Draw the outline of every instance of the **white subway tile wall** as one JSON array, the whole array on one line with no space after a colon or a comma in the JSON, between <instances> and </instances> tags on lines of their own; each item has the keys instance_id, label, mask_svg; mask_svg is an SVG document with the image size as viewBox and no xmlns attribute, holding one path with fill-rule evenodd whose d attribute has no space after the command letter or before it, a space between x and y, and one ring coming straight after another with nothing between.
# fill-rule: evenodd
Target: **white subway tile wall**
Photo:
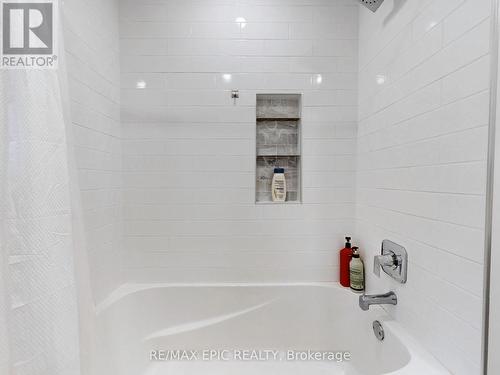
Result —
<instances>
[{"instance_id":1,"label":"white subway tile wall","mask_svg":"<svg viewBox=\"0 0 500 375\"><path fill-rule=\"evenodd\" d=\"M332 281L337 280L337 260L343 237L354 230L354 187L357 122L357 5L349 0L244 1L212 0L162 1L121 1L120 18L121 36L124 215L124 273L127 281L201 282ZM255 206L256 93L303 93L303 204L263 206ZM230 93L231 89L240 89L240 99L234 103Z\"/></svg>"},{"instance_id":2,"label":"white subway tile wall","mask_svg":"<svg viewBox=\"0 0 500 375\"><path fill-rule=\"evenodd\" d=\"M71 116L76 147L76 160L82 197L87 246L89 257L92 286L95 300L101 300L121 283L120 279L121 239L121 177L120 94L118 18L118 1L80 0L65 0L63 4L65 60L67 65Z\"/></svg>"},{"instance_id":3,"label":"white subway tile wall","mask_svg":"<svg viewBox=\"0 0 500 375\"><path fill-rule=\"evenodd\" d=\"M483 238L486 172L487 131L489 109L489 84L490 0L446 0L407 1L387 0L376 14L360 9L359 60L359 113L357 175L357 230L368 268L383 239L389 238L405 246L409 252L410 260L408 285L398 286L384 274L379 280L371 272L367 273L368 292L384 292L391 288L398 294L399 304L388 311L432 352L454 375L480 374Z\"/></svg>"},{"instance_id":4,"label":"white subway tile wall","mask_svg":"<svg viewBox=\"0 0 500 375\"><path fill-rule=\"evenodd\" d=\"M399 306L387 309L448 368L457 375L479 374L484 208L489 90L490 0L386 0L375 15L350 0L183 0L101 1L64 0L65 42L71 105L94 291L98 301L122 282L197 282L336 281L338 254L344 234L351 234L362 249L368 271L384 237L406 246L410 255L409 283L401 287L384 275L379 279L367 271L368 292L397 291ZM303 204L255 206L256 93L303 93L302 132ZM231 89L240 89L240 98L234 103L230 96Z\"/></svg>"}]
</instances>

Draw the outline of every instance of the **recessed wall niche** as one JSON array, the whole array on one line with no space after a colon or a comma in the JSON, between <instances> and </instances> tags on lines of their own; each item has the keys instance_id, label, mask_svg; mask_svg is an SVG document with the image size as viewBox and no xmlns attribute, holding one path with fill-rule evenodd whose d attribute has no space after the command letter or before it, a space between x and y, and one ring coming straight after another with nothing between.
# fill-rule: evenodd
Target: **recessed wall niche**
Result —
<instances>
[{"instance_id":1,"label":"recessed wall niche","mask_svg":"<svg viewBox=\"0 0 500 375\"><path fill-rule=\"evenodd\" d=\"M275 168L283 168L285 172L287 191L285 203L299 203L301 199L301 94L257 94L256 138L256 203L273 203L272 198L272 181Z\"/></svg>"}]
</instances>

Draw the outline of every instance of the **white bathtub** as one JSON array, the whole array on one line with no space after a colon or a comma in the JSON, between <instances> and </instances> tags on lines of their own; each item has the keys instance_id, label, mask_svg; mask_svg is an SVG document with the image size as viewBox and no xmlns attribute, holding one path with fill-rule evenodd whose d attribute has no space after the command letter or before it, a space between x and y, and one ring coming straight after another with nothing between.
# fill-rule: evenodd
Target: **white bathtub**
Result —
<instances>
[{"instance_id":1,"label":"white bathtub","mask_svg":"<svg viewBox=\"0 0 500 375\"><path fill-rule=\"evenodd\" d=\"M128 285L121 287L98 307L98 326L100 334L101 374L134 375L265 375L269 374L310 375L328 374L363 375L391 374L406 375L436 375L450 374L395 322L390 320L381 308L376 306L364 313L357 305L358 296L335 285L323 284L193 285ZM341 361L321 358L303 361L298 358L290 361L290 353L300 356L307 355L307 351L317 356L344 355ZM378 341L373 332L371 323L375 320L381 321L385 330L385 340ZM196 356L179 361L165 358L173 353L184 354L183 349ZM209 353L221 357L207 361ZM260 355L257 361L252 355Z\"/></svg>"}]
</instances>

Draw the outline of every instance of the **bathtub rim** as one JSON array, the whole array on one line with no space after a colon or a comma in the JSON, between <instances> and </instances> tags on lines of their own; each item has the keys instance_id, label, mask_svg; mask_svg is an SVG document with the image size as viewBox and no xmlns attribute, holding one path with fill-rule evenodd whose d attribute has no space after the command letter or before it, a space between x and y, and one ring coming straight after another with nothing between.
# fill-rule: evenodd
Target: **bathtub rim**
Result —
<instances>
[{"instance_id":1,"label":"bathtub rim","mask_svg":"<svg viewBox=\"0 0 500 375\"><path fill-rule=\"evenodd\" d=\"M146 290L170 288L242 288L279 287L311 287L335 290L344 293L348 293L345 297L353 299L355 308L359 308L357 304L357 298L359 294L351 292L349 288L343 287L336 282L301 282L277 283L273 282L267 283L209 283L126 283L121 285L114 290L101 302L95 308L97 318L116 303L127 297ZM398 339L409 353L410 358L408 362L404 367L393 372L388 373L385 375L414 375L416 371L431 375L451 375L451 372L446 369L439 361L398 322L395 320L383 306L371 306L370 311L373 316L383 324L384 328Z\"/></svg>"},{"instance_id":2,"label":"bathtub rim","mask_svg":"<svg viewBox=\"0 0 500 375\"><path fill-rule=\"evenodd\" d=\"M332 289L336 289L345 292L351 289L341 286L336 282L294 282L246 283L225 283L212 282L208 283L124 283L116 288L104 299L95 305L95 312L97 317L117 302L129 296L139 292L152 289L173 288L201 288L205 287L214 288L234 288L238 287L243 288L270 287L316 287ZM354 298L360 294L352 293Z\"/></svg>"}]
</instances>

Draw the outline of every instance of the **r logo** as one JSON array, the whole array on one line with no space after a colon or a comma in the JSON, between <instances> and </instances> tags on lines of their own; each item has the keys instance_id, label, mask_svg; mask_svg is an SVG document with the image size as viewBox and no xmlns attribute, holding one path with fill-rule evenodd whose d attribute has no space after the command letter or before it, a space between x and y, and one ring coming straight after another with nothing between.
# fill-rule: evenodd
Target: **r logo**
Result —
<instances>
[{"instance_id":1,"label":"r logo","mask_svg":"<svg viewBox=\"0 0 500 375\"><path fill-rule=\"evenodd\" d=\"M53 54L53 3L26 3L8 2L3 4L3 55L49 55Z\"/></svg>"}]
</instances>

